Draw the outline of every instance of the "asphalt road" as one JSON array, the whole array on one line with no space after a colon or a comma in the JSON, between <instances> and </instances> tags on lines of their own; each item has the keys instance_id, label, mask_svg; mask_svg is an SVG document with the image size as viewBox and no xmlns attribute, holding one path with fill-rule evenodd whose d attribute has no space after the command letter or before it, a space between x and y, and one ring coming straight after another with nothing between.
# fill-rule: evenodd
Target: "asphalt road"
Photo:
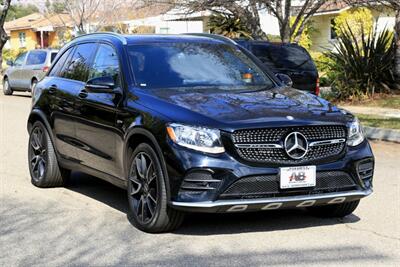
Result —
<instances>
[{"instance_id":1,"label":"asphalt road","mask_svg":"<svg viewBox=\"0 0 400 267\"><path fill-rule=\"evenodd\" d=\"M146 234L135 229L129 222L126 215L127 203L124 191L92 177L73 172L73 183L67 188L41 189L31 186L27 164L27 140L26 121L30 106L30 98L25 95L6 97L1 94L0 99L0 266L102 266L117 265L156 266L160 265L177 266L284 266L288 265L321 266L400 266L400 144L377 142L372 143L376 159L375 193L363 201L354 214L342 220L315 218L301 210L228 215L189 215L178 232L166 234Z\"/></svg>"}]
</instances>

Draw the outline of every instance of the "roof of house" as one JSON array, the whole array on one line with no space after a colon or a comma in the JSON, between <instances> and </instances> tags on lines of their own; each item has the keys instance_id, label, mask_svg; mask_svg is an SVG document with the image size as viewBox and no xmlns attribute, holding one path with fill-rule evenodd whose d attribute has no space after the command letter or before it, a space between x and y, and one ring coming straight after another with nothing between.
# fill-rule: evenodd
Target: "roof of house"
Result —
<instances>
[{"instance_id":1,"label":"roof of house","mask_svg":"<svg viewBox=\"0 0 400 267\"><path fill-rule=\"evenodd\" d=\"M66 26L69 27L73 26L72 20L69 14L56 14L48 16L38 13L34 13L29 15L12 21L6 22L4 26L6 31L8 32L12 30L32 29L36 30L40 28L47 27L53 27L53 28Z\"/></svg>"}]
</instances>

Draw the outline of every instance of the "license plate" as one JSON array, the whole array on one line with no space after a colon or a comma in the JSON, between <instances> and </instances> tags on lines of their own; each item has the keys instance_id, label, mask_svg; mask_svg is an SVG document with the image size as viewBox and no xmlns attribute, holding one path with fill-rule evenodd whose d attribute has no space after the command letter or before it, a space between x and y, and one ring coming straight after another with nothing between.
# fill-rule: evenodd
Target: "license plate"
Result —
<instances>
[{"instance_id":1,"label":"license plate","mask_svg":"<svg viewBox=\"0 0 400 267\"><path fill-rule=\"evenodd\" d=\"M316 166L300 166L296 167L290 167L280 168L280 188L283 189L295 188L308 187L314 187L316 184Z\"/></svg>"}]
</instances>

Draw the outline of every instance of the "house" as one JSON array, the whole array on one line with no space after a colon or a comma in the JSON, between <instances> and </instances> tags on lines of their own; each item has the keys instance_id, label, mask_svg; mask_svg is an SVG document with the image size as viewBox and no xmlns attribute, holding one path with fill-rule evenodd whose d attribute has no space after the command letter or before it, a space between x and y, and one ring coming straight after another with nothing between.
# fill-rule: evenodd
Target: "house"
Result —
<instances>
[{"instance_id":1,"label":"house","mask_svg":"<svg viewBox=\"0 0 400 267\"><path fill-rule=\"evenodd\" d=\"M213 14L213 12L207 10L198 12L188 13L181 9L177 8L172 8L168 6L163 6L158 9L154 9L154 7L146 8L142 9L143 11L136 15L134 19L123 21L124 24L128 25L129 33L146 33L169 34L192 33L209 33L210 31L208 25L209 19ZM266 34L279 35L279 28L277 19L269 12L262 10L260 13L260 19L261 27Z\"/></svg>"},{"instance_id":2,"label":"house","mask_svg":"<svg viewBox=\"0 0 400 267\"><path fill-rule=\"evenodd\" d=\"M351 7L343 1L327 1L314 15L312 19L312 25L315 30L311 33L310 37L312 42L311 50L316 51L323 51L327 49L332 49L334 44L336 41L336 33L334 27L334 19L341 13L347 10L355 9L358 7ZM377 31L381 31L385 28L393 28L395 24L395 15L394 10L385 7L377 4L378 5L370 7L371 12L373 16L375 25L377 27Z\"/></svg>"},{"instance_id":3,"label":"house","mask_svg":"<svg viewBox=\"0 0 400 267\"><path fill-rule=\"evenodd\" d=\"M29 15L12 21L6 22L4 26L7 33L10 37L8 47L13 50L25 49L28 50L38 48L57 47L62 46L66 35L71 34L72 28L73 30L72 22L68 14L58 14L46 16L39 13L34 13Z\"/></svg>"}]
</instances>

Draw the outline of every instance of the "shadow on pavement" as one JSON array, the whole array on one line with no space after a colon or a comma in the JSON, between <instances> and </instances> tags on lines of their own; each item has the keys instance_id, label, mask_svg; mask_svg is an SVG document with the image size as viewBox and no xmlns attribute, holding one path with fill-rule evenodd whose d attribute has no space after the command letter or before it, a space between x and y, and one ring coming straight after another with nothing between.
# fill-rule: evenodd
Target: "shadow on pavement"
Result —
<instances>
[{"instance_id":1,"label":"shadow on pavement","mask_svg":"<svg viewBox=\"0 0 400 267\"><path fill-rule=\"evenodd\" d=\"M239 234L245 232L257 232L276 231L333 225L343 223L355 223L361 219L353 214L343 219L321 218L311 216L306 210L296 209L294 210L266 211L251 213L226 214L188 213L183 224L175 233L181 235L208 235ZM74 172L71 177L71 181L67 188L101 202L126 214L128 211L128 205L125 191L102 180L79 172Z\"/></svg>"},{"instance_id":2,"label":"shadow on pavement","mask_svg":"<svg viewBox=\"0 0 400 267\"><path fill-rule=\"evenodd\" d=\"M31 98L31 93L29 92L22 92L14 91L12 95L9 97L14 97L12 96L18 97Z\"/></svg>"}]
</instances>

